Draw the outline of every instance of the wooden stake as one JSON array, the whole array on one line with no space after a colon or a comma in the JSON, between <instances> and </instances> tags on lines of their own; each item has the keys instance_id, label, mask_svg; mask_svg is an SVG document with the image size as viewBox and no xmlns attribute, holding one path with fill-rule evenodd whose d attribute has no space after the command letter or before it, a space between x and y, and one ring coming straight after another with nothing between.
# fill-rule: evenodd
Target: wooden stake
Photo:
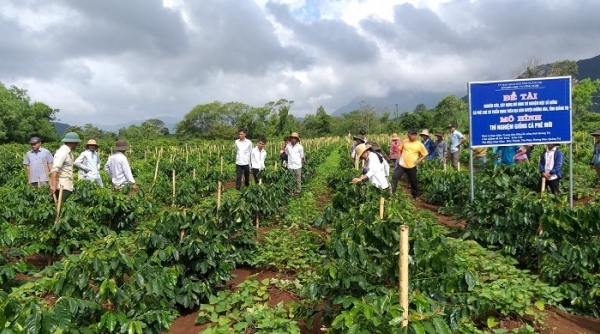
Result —
<instances>
[{"instance_id":1,"label":"wooden stake","mask_svg":"<svg viewBox=\"0 0 600 334\"><path fill-rule=\"evenodd\" d=\"M406 319L401 322L401 328L402 328L408 325L408 309L409 305L408 290L408 267L409 239L409 227L406 225L401 225L400 228L400 241L399 264L399 290L400 304L403 309L402 316Z\"/></svg>"},{"instance_id":2,"label":"wooden stake","mask_svg":"<svg viewBox=\"0 0 600 334\"><path fill-rule=\"evenodd\" d=\"M274 170L277 171L278 161L275 161L274 166Z\"/></svg>"},{"instance_id":3,"label":"wooden stake","mask_svg":"<svg viewBox=\"0 0 600 334\"><path fill-rule=\"evenodd\" d=\"M147 155L148 151L146 149L144 157L144 161L146 164L147 160Z\"/></svg>"},{"instance_id":4,"label":"wooden stake","mask_svg":"<svg viewBox=\"0 0 600 334\"><path fill-rule=\"evenodd\" d=\"M206 165L206 172L210 171L209 170L209 161L207 158Z\"/></svg>"},{"instance_id":5,"label":"wooden stake","mask_svg":"<svg viewBox=\"0 0 600 334\"><path fill-rule=\"evenodd\" d=\"M155 184L157 177L159 164L160 158L160 156L157 160L155 168L154 176L153 181L153 185Z\"/></svg>"},{"instance_id":6,"label":"wooden stake","mask_svg":"<svg viewBox=\"0 0 600 334\"><path fill-rule=\"evenodd\" d=\"M194 167L193 172L193 178L195 181L196 177L196 170Z\"/></svg>"},{"instance_id":7,"label":"wooden stake","mask_svg":"<svg viewBox=\"0 0 600 334\"><path fill-rule=\"evenodd\" d=\"M457 162L457 171L460 172L460 162Z\"/></svg>"},{"instance_id":8,"label":"wooden stake","mask_svg":"<svg viewBox=\"0 0 600 334\"><path fill-rule=\"evenodd\" d=\"M185 234L185 230L183 229L181 229L180 234L180 243L183 239ZM185 210L184 208L183 213L184 219L186 216L186 208Z\"/></svg>"},{"instance_id":9,"label":"wooden stake","mask_svg":"<svg viewBox=\"0 0 600 334\"><path fill-rule=\"evenodd\" d=\"M220 159L220 172L223 173L224 167L223 156L221 156Z\"/></svg>"},{"instance_id":10,"label":"wooden stake","mask_svg":"<svg viewBox=\"0 0 600 334\"><path fill-rule=\"evenodd\" d=\"M380 219L383 219L384 217L384 209L385 199L386 198L382 197L380 199Z\"/></svg>"},{"instance_id":11,"label":"wooden stake","mask_svg":"<svg viewBox=\"0 0 600 334\"><path fill-rule=\"evenodd\" d=\"M221 205L221 189L222 185L221 181L218 182L217 197L217 209L219 209Z\"/></svg>"},{"instance_id":12,"label":"wooden stake","mask_svg":"<svg viewBox=\"0 0 600 334\"><path fill-rule=\"evenodd\" d=\"M56 213L56 217L54 223L55 224L57 224L59 217L62 204L63 191L63 187L61 184L59 191L57 206Z\"/></svg>"},{"instance_id":13,"label":"wooden stake","mask_svg":"<svg viewBox=\"0 0 600 334\"><path fill-rule=\"evenodd\" d=\"M546 178L544 177L542 177L541 182L541 190L540 197L543 197L545 191L546 185Z\"/></svg>"},{"instance_id":14,"label":"wooden stake","mask_svg":"<svg viewBox=\"0 0 600 334\"><path fill-rule=\"evenodd\" d=\"M176 187L175 170L172 170L172 206L175 206L176 191Z\"/></svg>"}]
</instances>

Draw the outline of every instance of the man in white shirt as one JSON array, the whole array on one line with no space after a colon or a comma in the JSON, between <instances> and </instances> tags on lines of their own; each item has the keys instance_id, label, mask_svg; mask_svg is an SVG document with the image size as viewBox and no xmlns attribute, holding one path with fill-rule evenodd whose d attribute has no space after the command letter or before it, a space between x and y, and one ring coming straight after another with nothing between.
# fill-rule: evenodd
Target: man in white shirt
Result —
<instances>
[{"instance_id":1,"label":"man in white shirt","mask_svg":"<svg viewBox=\"0 0 600 334\"><path fill-rule=\"evenodd\" d=\"M73 177L73 168L75 159L72 152L78 145L81 141L78 134L74 132L68 132L62 140L63 144L57 151L54 156L53 164L51 170L51 174L50 189L52 193L60 194L60 190L62 187L62 196L61 201L65 201L71 195L74 190Z\"/></svg>"},{"instance_id":2,"label":"man in white shirt","mask_svg":"<svg viewBox=\"0 0 600 334\"><path fill-rule=\"evenodd\" d=\"M386 172L389 168L389 164L382 156L377 153L372 151L370 145L360 144L355 148L357 160L358 159L366 160L366 164L365 169L366 173L357 178L353 178L352 182L355 183L361 182L368 179L374 186L383 190L389 188L388 176L387 178Z\"/></svg>"},{"instance_id":3,"label":"man in white shirt","mask_svg":"<svg viewBox=\"0 0 600 334\"><path fill-rule=\"evenodd\" d=\"M288 157L287 166L288 170L292 170L295 175L297 186L298 194L301 190L301 184L302 164L305 158L303 146L299 142L300 140L297 132L293 132L290 137L290 143L286 147L286 153Z\"/></svg>"},{"instance_id":4,"label":"man in white shirt","mask_svg":"<svg viewBox=\"0 0 600 334\"><path fill-rule=\"evenodd\" d=\"M86 150L79 155L74 164L79 168L79 179L83 180L87 180L95 182L100 186L103 187L103 183L100 174L100 168L101 162L98 153L96 152L98 145L95 140L92 139L87 142L85 146Z\"/></svg>"},{"instance_id":5,"label":"man in white shirt","mask_svg":"<svg viewBox=\"0 0 600 334\"><path fill-rule=\"evenodd\" d=\"M130 146L123 140L118 140L113 150L115 152L109 157L107 162L104 167L105 171L110 175L113 186L118 189L130 182L134 191L138 189L130 167L129 162L124 152L130 149Z\"/></svg>"},{"instance_id":6,"label":"man in white shirt","mask_svg":"<svg viewBox=\"0 0 600 334\"><path fill-rule=\"evenodd\" d=\"M249 186L250 164L252 149L252 142L246 138L246 129L238 129L238 135L239 139L235 141L236 155L236 189L239 190L241 189L242 175L244 176L244 182L245 186Z\"/></svg>"},{"instance_id":7,"label":"man in white shirt","mask_svg":"<svg viewBox=\"0 0 600 334\"><path fill-rule=\"evenodd\" d=\"M266 144L266 140L263 136L258 139L257 147L253 148L251 156L251 167L253 176L256 184L258 183L258 175L261 171L265 169L265 162L267 151L263 148Z\"/></svg>"}]
</instances>

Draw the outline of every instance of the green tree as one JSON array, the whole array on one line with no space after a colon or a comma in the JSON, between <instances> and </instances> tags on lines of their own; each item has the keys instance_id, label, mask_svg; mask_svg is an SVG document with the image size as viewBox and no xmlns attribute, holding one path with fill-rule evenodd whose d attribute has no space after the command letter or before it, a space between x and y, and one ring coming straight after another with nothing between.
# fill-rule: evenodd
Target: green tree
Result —
<instances>
[{"instance_id":1,"label":"green tree","mask_svg":"<svg viewBox=\"0 0 600 334\"><path fill-rule=\"evenodd\" d=\"M317 110L315 115L310 114L306 115L303 123L306 130L307 137L319 137L326 136L331 134L332 124L332 116L328 115L322 105Z\"/></svg>"},{"instance_id":2,"label":"green tree","mask_svg":"<svg viewBox=\"0 0 600 334\"><path fill-rule=\"evenodd\" d=\"M58 139L58 135L52 123L59 111L58 109L53 109L41 102L31 102L26 90L13 86L8 89L0 82L0 143L17 142L26 142L32 136L39 136L45 141L53 141Z\"/></svg>"},{"instance_id":3,"label":"green tree","mask_svg":"<svg viewBox=\"0 0 600 334\"><path fill-rule=\"evenodd\" d=\"M596 94L600 86L600 78L593 81L588 78L586 78L577 83L574 87L572 91L572 102L573 112L576 117L581 116L584 112L589 111L593 104L593 98Z\"/></svg>"},{"instance_id":4,"label":"green tree","mask_svg":"<svg viewBox=\"0 0 600 334\"><path fill-rule=\"evenodd\" d=\"M467 104L462 100L453 95L449 95L440 100L434 109L433 116L435 123L431 128L446 128L448 124L452 123L456 125L457 129L462 132L468 132L468 115Z\"/></svg>"}]
</instances>

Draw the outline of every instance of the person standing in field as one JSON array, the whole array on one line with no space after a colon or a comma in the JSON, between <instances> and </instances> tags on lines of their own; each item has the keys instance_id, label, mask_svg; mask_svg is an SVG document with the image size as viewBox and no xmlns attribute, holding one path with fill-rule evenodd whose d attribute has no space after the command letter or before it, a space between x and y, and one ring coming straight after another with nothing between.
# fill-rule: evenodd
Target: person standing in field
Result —
<instances>
[{"instance_id":1,"label":"person standing in field","mask_svg":"<svg viewBox=\"0 0 600 334\"><path fill-rule=\"evenodd\" d=\"M291 141L286 147L286 153L288 157L288 161L287 165L289 170L290 170L294 173L297 185L297 192L300 193L301 192L302 164L305 159L305 155L303 147L300 143L299 136L297 132L293 132L290 136Z\"/></svg>"},{"instance_id":2,"label":"person standing in field","mask_svg":"<svg viewBox=\"0 0 600 334\"><path fill-rule=\"evenodd\" d=\"M448 152L448 148L447 143L443 140L443 135L440 131L435 134L436 138L435 147L435 157L437 157L442 164L445 164L446 159Z\"/></svg>"},{"instance_id":3,"label":"person standing in field","mask_svg":"<svg viewBox=\"0 0 600 334\"><path fill-rule=\"evenodd\" d=\"M487 154L488 148L486 147L475 147L477 148L472 148L474 157L474 165L475 169L480 169L484 168L487 161Z\"/></svg>"},{"instance_id":4,"label":"person standing in field","mask_svg":"<svg viewBox=\"0 0 600 334\"><path fill-rule=\"evenodd\" d=\"M42 142L40 137L31 137L29 141L31 148L31 150L26 153L24 157L23 163L26 167L26 171L28 179L28 184L36 188L42 186L47 185L49 181L48 176L49 171L52 169L53 157L51 153L46 149L41 147Z\"/></svg>"},{"instance_id":5,"label":"person standing in field","mask_svg":"<svg viewBox=\"0 0 600 334\"><path fill-rule=\"evenodd\" d=\"M546 151L542 155L540 159L539 170L542 176L545 180L546 186L550 188L550 189L553 194L557 194L560 192L559 185L559 181L562 177L562 167L564 163L564 153L559 149L557 144L547 144ZM541 188L541 178L540 180L540 190Z\"/></svg>"},{"instance_id":6,"label":"person standing in field","mask_svg":"<svg viewBox=\"0 0 600 334\"><path fill-rule=\"evenodd\" d=\"M425 147L417 138L417 130L408 130L408 139L404 140L402 144L402 151L399 164L395 169L392 179L392 193L395 193L397 188L398 182L403 175L406 174L409 180L411 188L411 193L414 200L420 196L420 191L417 176L417 165L426 159L428 153Z\"/></svg>"},{"instance_id":7,"label":"person standing in field","mask_svg":"<svg viewBox=\"0 0 600 334\"><path fill-rule=\"evenodd\" d=\"M393 133L391 137L390 152L390 160L393 164L395 169L395 166L396 168L400 149L400 143L399 138L397 133Z\"/></svg>"},{"instance_id":8,"label":"person standing in field","mask_svg":"<svg viewBox=\"0 0 600 334\"><path fill-rule=\"evenodd\" d=\"M594 139L594 153L592 159L590 163L590 168L595 170L598 178L600 181L600 129L598 129L591 133Z\"/></svg>"},{"instance_id":9,"label":"person standing in field","mask_svg":"<svg viewBox=\"0 0 600 334\"><path fill-rule=\"evenodd\" d=\"M281 164L284 169L287 169L287 159L286 148L290 141L289 137L285 137L284 140L284 144L279 153L280 154Z\"/></svg>"},{"instance_id":10,"label":"person standing in field","mask_svg":"<svg viewBox=\"0 0 600 334\"><path fill-rule=\"evenodd\" d=\"M249 187L250 169L250 162L252 150L252 142L245 137L247 133L245 129L238 129L238 138L235 142L236 154L236 189L239 190L241 189L242 181L242 175L244 178L244 185Z\"/></svg>"},{"instance_id":11,"label":"person standing in field","mask_svg":"<svg viewBox=\"0 0 600 334\"><path fill-rule=\"evenodd\" d=\"M356 159L366 160L366 163L363 174L359 177L353 179L352 182L357 183L368 180L376 187L383 190L389 188L389 184L386 172L389 174L389 164L380 153L374 152L369 144L361 144L356 147Z\"/></svg>"},{"instance_id":12,"label":"person standing in field","mask_svg":"<svg viewBox=\"0 0 600 334\"><path fill-rule=\"evenodd\" d=\"M125 155L125 152L131 148L124 140L117 140L113 149L114 153L109 157L104 167L105 170L111 178L111 182L115 189L119 189L128 184L132 184L133 191L139 189L132 174L132 173L128 159Z\"/></svg>"},{"instance_id":13,"label":"person standing in field","mask_svg":"<svg viewBox=\"0 0 600 334\"><path fill-rule=\"evenodd\" d=\"M355 148L359 145L365 143L365 140L364 140L362 135L357 135L359 136L354 136L353 139L354 140L351 151L351 158L354 159L355 159Z\"/></svg>"},{"instance_id":14,"label":"person standing in field","mask_svg":"<svg viewBox=\"0 0 600 334\"><path fill-rule=\"evenodd\" d=\"M63 202L67 200L74 190L73 169L75 158L74 160L73 151L81 141L78 134L74 132L68 132L62 140L63 144L57 151L54 156L54 160L51 170L50 191L54 194L60 194L60 189L62 189L62 196L61 201Z\"/></svg>"},{"instance_id":15,"label":"person standing in field","mask_svg":"<svg viewBox=\"0 0 600 334\"><path fill-rule=\"evenodd\" d=\"M514 158L515 162L518 164L528 163L529 161L529 159L527 153L527 147L523 145L524 146L520 146Z\"/></svg>"},{"instance_id":16,"label":"person standing in field","mask_svg":"<svg viewBox=\"0 0 600 334\"><path fill-rule=\"evenodd\" d=\"M389 157L382 152L382 150L376 142L372 141L369 141L365 143L368 146L370 146L370 151L376 154L382 158L383 159L385 175L388 179L390 175L390 170Z\"/></svg>"},{"instance_id":17,"label":"person standing in field","mask_svg":"<svg viewBox=\"0 0 600 334\"><path fill-rule=\"evenodd\" d=\"M450 140L449 155L451 160L451 164L454 169L458 169L458 166L460 154L460 146L466 141L466 137L463 134L456 130L456 126L453 124L449 124L450 136Z\"/></svg>"},{"instance_id":18,"label":"person standing in field","mask_svg":"<svg viewBox=\"0 0 600 334\"><path fill-rule=\"evenodd\" d=\"M427 156L427 160L432 160L435 156L435 144L431 138L429 133L427 129L424 129L420 134L421 139L423 144L428 152Z\"/></svg>"},{"instance_id":19,"label":"person standing in field","mask_svg":"<svg viewBox=\"0 0 600 334\"><path fill-rule=\"evenodd\" d=\"M500 159L500 164L507 166L512 166L516 164L515 158L520 150L520 146L516 145L510 145L508 146L499 146L496 152L499 155Z\"/></svg>"},{"instance_id":20,"label":"person standing in field","mask_svg":"<svg viewBox=\"0 0 600 334\"><path fill-rule=\"evenodd\" d=\"M96 152L98 145L96 141L92 139L93 140L88 140L85 146L86 150L80 154L78 158L75 160L75 164L79 169L79 179L83 180L87 180L95 182L102 187L104 186L100 175L100 170L101 162L98 153Z\"/></svg>"},{"instance_id":21,"label":"person standing in field","mask_svg":"<svg viewBox=\"0 0 600 334\"><path fill-rule=\"evenodd\" d=\"M258 184L258 176L261 171L265 169L265 160L268 152L264 148L267 142L264 137L260 137L257 142L257 146L253 148L251 156L251 169L255 183Z\"/></svg>"}]
</instances>

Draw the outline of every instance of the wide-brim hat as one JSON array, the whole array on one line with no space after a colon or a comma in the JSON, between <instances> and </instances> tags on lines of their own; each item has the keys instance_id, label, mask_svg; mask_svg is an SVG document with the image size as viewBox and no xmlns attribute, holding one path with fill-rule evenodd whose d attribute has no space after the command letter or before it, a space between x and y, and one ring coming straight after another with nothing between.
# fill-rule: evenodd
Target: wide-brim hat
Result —
<instances>
[{"instance_id":1,"label":"wide-brim hat","mask_svg":"<svg viewBox=\"0 0 600 334\"><path fill-rule=\"evenodd\" d=\"M95 140L91 139L92 140L88 140L85 146L86 147L93 145L95 146L99 146L97 142Z\"/></svg>"},{"instance_id":2,"label":"wide-brim hat","mask_svg":"<svg viewBox=\"0 0 600 334\"><path fill-rule=\"evenodd\" d=\"M28 143L31 145L36 144L40 142L41 142L41 138L36 136L32 137L31 137Z\"/></svg>"},{"instance_id":3,"label":"wide-brim hat","mask_svg":"<svg viewBox=\"0 0 600 334\"><path fill-rule=\"evenodd\" d=\"M441 132L437 132L436 131L435 136L439 137L443 137L443 134Z\"/></svg>"},{"instance_id":4,"label":"wide-brim hat","mask_svg":"<svg viewBox=\"0 0 600 334\"><path fill-rule=\"evenodd\" d=\"M80 143L81 141L81 140L78 134L74 132L68 132L70 133L66 133L64 137L61 141L61 142L66 143Z\"/></svg>"},{"instance_id":5,"label":"wide-brim hat","mask_svg":"<svg viewBox=\"0 0 600 334\"><path fill-rule=\"evenodd\" d=\"M293 132L289 137L298 139L299 140L300 140L299 136L297 132Z\"/></svg>"},{"instance_id":6,"label":"wide-brim hat","mask_svg":"<svg viewBox=\"0 0 600 334\"><path fill-rule=\"evenodd\" d=\"M589 135L596 136L600 136L600 129L598 129L596 130Z\"/></svg>"},{"instance_id":7,"label":"wide-brim hat","mask_svg":"<svg viewBox=\"0 0 600 334\"><path fill-rule=\"evenodd\" d=\"M131 147L127 144L125 140L118 140L115 145L114 150L119 151L125 151L131 149Z\"/></svg>"},{"instance_id":8,"label":"wide-brim hat","mask_svg":"<svg viewBox=\"0 0 600 334\"><path fill-rule=\"evenodd\" d=\"M381 149L377 143L373 141L368 141L365 143L367 147L369 145L373 152L374 151L380 151Z\"/></svg>"},{"instance_id":9,"label":"wide-brim hat","mask_svg":"<svg viewBox=\"0 0 600 334\"><path fill-rule=\"evenodd\" d=\"M399 137L397 133L393 133L391 137L391 140L399 140Z\"/></svg>"},{"instance_id":10,"label":"wide-brim hat","mask_svg":"<svg viewBox=\"0 0 600 334\"><path fill-rule=\"evenodd\" d=\"M430 137L430 135L427 129L424 129L420 134L420 135L424 135Z\"/></svg>"},{"instance_id":11,"label":"wide-brim hat","mask_svg":"<svg viewBox=\"0 0 600 334\"><path fill-rule=\"evenodd\" d=\"M353 136L354 141L355 140L359 140L364 143L365 142L363 136L359 135L357 135Z\"/></svg>"},{"instance_id":12,"label":"wide-brim hat","mask_svg":"<svg viewBox=\"0 0 600 334\"><path fill-rule=\"evenodd\" d=\"M367 149L371 148L371 146L366 144L360 144L356 146L355 151L355 158L359 160L362 155Z\"/></svg>"}]
</instances>

